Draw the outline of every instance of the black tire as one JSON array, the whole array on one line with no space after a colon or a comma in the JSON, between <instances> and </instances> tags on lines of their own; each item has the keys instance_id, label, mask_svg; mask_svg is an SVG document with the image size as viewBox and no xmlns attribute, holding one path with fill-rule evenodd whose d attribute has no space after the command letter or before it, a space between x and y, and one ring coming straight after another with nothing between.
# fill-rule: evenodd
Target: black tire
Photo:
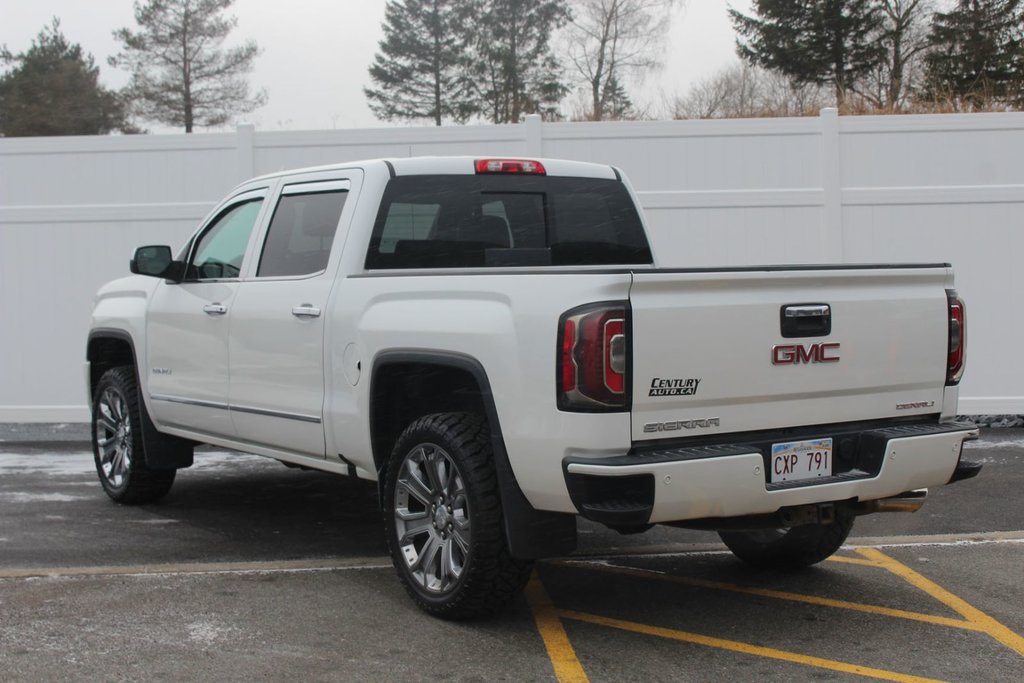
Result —
<instances>
[{"instance_id":1,"label":"black tire","mask_svg":"<svg viewBox=\"0 0 1024 683\"><path fill-rule=\"evenodd\" d=\"M806 525L783 529L764 529L740 531L719 531L720 538L735 556L747 563L760 568L787 569L799 569L824 561L838 550L846 540L853 526L854 514L837 510L835 521L825 525Z\"/></svg>"},{"instance_id":2,"label":"black tire","mask_svg":"<svg viewBox=\"0 0 1024 683\"><path fill-rule=\"evenodd\" d=\"M119 366L106 371L98 382L93 402L92 419L92 443L96 468L103 489L112 500L125 504L143 504L157 501L169 492L175 478L176 470L153 470L146 467L142 433L142 416L140 411L146 409L140 404L134 368L130 366Z\"/></svg>"},{"instance_id":3,"label":"black tire","mask_svg":"<svg viewBox=\"0 0 1024 683\"><path fill-rule=\"evenodd\" d=\"M441 413L418 418L406 428L397 441L388 462L382 500L388 546L400 580L417 605L431 615L448 619L465 619L492 614L518 597L529 578L533 562L517 560L509 554L488 426L483 417L468 413Z\"/></svg>"}]
</instances>

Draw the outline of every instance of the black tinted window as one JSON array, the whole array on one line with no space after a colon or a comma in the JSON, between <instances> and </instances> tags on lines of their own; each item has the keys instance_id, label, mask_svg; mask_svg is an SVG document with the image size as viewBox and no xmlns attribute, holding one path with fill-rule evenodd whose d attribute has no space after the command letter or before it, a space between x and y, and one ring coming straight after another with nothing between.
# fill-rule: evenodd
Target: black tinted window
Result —
<instances>
[{"instance_id":1,"label":"black tinted window","mask_svg":"<svg viewBox=\"0 0 1024 683\"><path fill-rule=\"evenodd\" d=\"M282 195L275 209L264 245L257 272L257 277L271 277L294 276L311 274L326 269L335 233L348 191L338 190L326 192Z\"/></svg>"},{"instance_id":2,"label":"black tinted window","mask_svg":"<svg viewBox=\"0 0 1024 683\"><path fill-rule=\"evenodd\" d=\"M534 176L481 175L477 176L411 176L392 179L384 193L367 256L367 268L423 268L561 265L649 264L653 260L638 214L622 182L612 180Z\"/></svg>"}]
</instances>

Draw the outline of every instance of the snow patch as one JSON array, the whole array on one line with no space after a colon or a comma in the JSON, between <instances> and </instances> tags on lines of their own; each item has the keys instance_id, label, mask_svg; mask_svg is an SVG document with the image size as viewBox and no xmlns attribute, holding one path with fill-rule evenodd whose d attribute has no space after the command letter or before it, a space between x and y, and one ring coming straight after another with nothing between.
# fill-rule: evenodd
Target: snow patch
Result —
<instances>
[{"instance_id":1,"label":"snow patch","mask_svg":"<svg viewBox=\"0 0 1024 683\"><path fill-rule=\"evenodd\" d=\"M269 463L273 461L261 456L236 452L224 451L211 451L207 452L196 453L194 460L193 469L200 469L208 471L230 470L242 465Z\"/></svg>"},{"instance_id":2,"label":"snow patch","mask_svg":"<svg viewBox=\"0 0 1024 683\"><path fill-rule=\"evenodd\" d=\"M197 621L186 626L190 640L207 645L212 645L218 641L230 636L236 630L232 627L219 625L209 621Z\"/></svg>"},{"instance_id":3,"label":"snow patch","mask_svg":"<svg viewBox=\"0 0 1024 683\"><path fill-rule=\"evenodd\" d=\"M92 454L86 452L65 454L34 454L0 453L0 474L43 474L51 476L80 476L86 474L95 474L95 467Z\"/></svg>"},{"instance_id":4,"label":"snow patch","mask_svg":"<svg viewBox=\"0 0 1024 683\"><path fill-rule=\"evenodd\" d=\"M0 500L8 502L21 503L44 502L69 502L90 499L86 496L75 496L58 493L39 493L17 492L0 493Z\"/></svg>"},{"instance_id":5,"label":"snow patch","mask_svg":"<svg viewBox=\"0 0 1024 683\"><path fill-rule=\"evenodd\" d=\"M41 474L51 476L95 476L96 472L92 452L76 452L78 453L39 454L0 453L0 474ZM242 465L272 462L260 456L224 451L196 452L193 469L212 471L230 470Z\"/></svg>"},{"instance_id":6,"label":"snow patch","mask_svg":"<svg viewBox=\"0 0 1024 683\"><path fill-rule=\"evenodd\" d=\"M999 449L1008 448L1013 448L1024 449L1024 439L1015 439L1013 440L997 441L983 440L969 441L964 444L964 449L986 449L995 448Z\"/></svg>"}]
</instances>

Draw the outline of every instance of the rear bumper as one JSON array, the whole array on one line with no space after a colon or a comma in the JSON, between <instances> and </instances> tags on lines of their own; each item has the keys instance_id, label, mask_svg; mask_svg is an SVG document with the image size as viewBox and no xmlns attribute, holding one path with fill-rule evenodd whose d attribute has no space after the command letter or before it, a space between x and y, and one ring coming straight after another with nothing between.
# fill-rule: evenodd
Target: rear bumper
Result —
<instances>
[{"instance_id":1,"label":"rear bumper","mask_svg":"<svg viewBox=\"0 0 1024 683\"><path fill-rule=\"evenodd\" d=\"M972 425L954 423L889 426L856 433L856 457L838 475L806 482L768 483L765 448L762 442L646 449L622 456L598 459L571 457L562 462L569 495L581 516L608 524L625 526L771 514L785 507L836 501L868 501L891 497L917 489L939 486L977 474L978 465L960 462L963 442L978 437L978 429ZM792 437L778 436L780 442Z\"/></svg>"}]
</instances>

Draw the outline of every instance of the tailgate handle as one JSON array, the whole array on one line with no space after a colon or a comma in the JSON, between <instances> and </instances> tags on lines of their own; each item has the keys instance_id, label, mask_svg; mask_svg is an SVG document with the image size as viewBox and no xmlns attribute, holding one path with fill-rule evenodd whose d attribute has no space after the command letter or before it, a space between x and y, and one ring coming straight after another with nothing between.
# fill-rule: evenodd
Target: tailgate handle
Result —
<instances>
[{"instance_id":1,"label":"tailgate handle","mask_svg":"<svg viewBox=\"0 0 1024 683\"><path fill-rule=\"evenodd\" d=\"M817 337L830 335L831 329L831 307L827 304L792 304L781 307L780 321L781 333L784 338Z\"/></svg>"},{"instance_id":2,"label":"tailgate handle","mask_svg":"<svg viewBox=\"0 0 1024 683\"><path fill-rule=\"evenodd\" d=\"M809 306L787 306L784 310L784 315L791 318L823 316L830 314L830 307L827 305L811 305Z\"/></svg>"}]
</instances>

